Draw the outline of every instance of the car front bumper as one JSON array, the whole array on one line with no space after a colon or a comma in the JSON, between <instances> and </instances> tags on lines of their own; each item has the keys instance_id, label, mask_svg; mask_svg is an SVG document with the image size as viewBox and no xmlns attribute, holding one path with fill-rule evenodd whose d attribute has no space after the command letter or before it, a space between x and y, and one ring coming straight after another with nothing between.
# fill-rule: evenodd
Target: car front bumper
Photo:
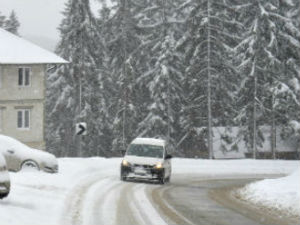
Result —
<instances>
[{"instance_id":1,"label":"car front bumper","mask_svg":"<svg viewBox=\"0 0 300 225\"><path fill-rule=\"evenodd\" d=\"M139 165L127 166L121 165L121 176L128 178L139 179L156 180L162 178L163 175L164 177L164 168L155 168L154 166L152 167L145 165Z\"/></svg>"}]
</instances>

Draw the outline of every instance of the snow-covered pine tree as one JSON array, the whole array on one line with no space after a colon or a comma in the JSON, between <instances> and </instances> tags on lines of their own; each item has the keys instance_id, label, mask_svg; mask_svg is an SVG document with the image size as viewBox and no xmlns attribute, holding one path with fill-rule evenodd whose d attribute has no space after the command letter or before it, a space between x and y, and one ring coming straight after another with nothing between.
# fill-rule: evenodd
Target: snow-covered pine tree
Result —
<instances>
[{"instance_id":1,"label":"snow-covered pine tree","mask_svg":"<svg viewBox=\"0 0 300 225\"><path fill-rule=\"evenodd\" d=\"M271 146L274 158L276 144L275 140L276 134L276 124L280 122L287 115L279 113L278 109L287 106L287 104L282 105L277 103L282 102L283 92L289 95L286 83L287 79L287 75L284 71L283 48L285 48L283 44L285 39L282 34L282 28L287 20L280 12L280 5L278 0L264 1L251 1L236 7L240 14L241 21L246 29L244 34L243 41L236 47L237 53L237 57L240 61L239 69L243 75L238 96L239 100L240 112L237 118L242 128L241 133L248 146L252 150L254 159L256 157L257 145L261 146L266 138L260 131L260 127L268 125L271 127L270 136Z\"/></svg>"},{"instance_id":2,"label":"snow-covered pine tree","mask_svg":"<svg viewBox=\"0 0 300 225\"><path fill-rule=\"evenodd\" d=\"M175 2L167 0L162 0L158 1L148 1L146 7L143 11L143 14L137 15L139 19L139 28L141 32L140 38L144 41L140 48L141 54L137 59L141 74L137 84L141 87L145 87L149 95L149 99L145 99L145 116L139 124L138 128L140 136L151 137L160 137L169 141L169 143L176 147L179 134L179 113L181 106L180 104L182 96L182 92L180 83L182 79L182 63L181 58L176 49L176 42L175 38L178 34L178 28L182 22L182 17L175 11L180 1Z\"/></svg>"},{"instance_id":3,"label":"snow-covered pine tree","mask_svg":"<svg viewBox=\"0 0 300 225\"><path fill-rule=\"evenodd\" d=\"M236 90L236 72L231 62L232 58L231 49L235 44L237 38L234 31L238 29L239 23L235 21L235 17L230 15L231 9L231 5L230 1L207 0L197 1L190 1L191 10L186 25L188 29L179 44L185 49L186 63L187 62L184 83L186 92L185 103L182 115L182 123L184 132L180 142L184 145L184 138L189 142L191 141L199 143L199 139L206 143L207 148L200 149L208 152L208 157L213 159L212 132L212 126L232 126L235 109L234 103L235 101L233 92ZM188 138L193 134L194 140ZM201 129L206 126L208 130Z\"/></svg>"},{"instance_id":4,"label":"snow-covered pine tree","mask_svg":"<svg viewBox=\"0 0 300 225\"><path fill-rule=\"evenodd\" d=\"M6 17L3 15L2 14L0 10L0 28L4 28Z\"/></svg>"},{"instance_id":5,"label":"snow-covered pine tree","mask_svg":"<svg viewBox=\"0 0 300 225\"><path fill-rule=\"evenodd\" d=\"M62 157L69 156L77 156L76 149L76 144L74 141L74 128L73 130L74 123L73 119L75 115L74 109L75 105L73 83L68 75L69 73L69 68L65 68L59 68L59 71L55 73L49 74L47 78L46 101L46 136L45 134L47 149L51 152L58 156Z\"/></svg>"},{"instance_id":6,"label":"snow-covered pine tree","mask_svg":"<svg viewBox=\"0 0 300 225\"><path fill-rule=\"evenodd\" d=\"M109 58L108 67L113 77L114 87L112 111L113 121L113 143L112 152L117 153L126 148L128 143L137 135L136 125L138 121L139 114L137 110L139 94L139 90L135 85L138 74L136 72L135 65L135 61L132 57L132 52L140 45L140 41L137 35L138 31L137 22L134 16L137 12L136 12L140 5L137 0L120 0L113 9L114 13L110 19L108 20L106 24L110 29L106 43L109 51Z\"/></svg>"},{"instance_id":7,"label":"snow-covered pine tree","mask_svg":"<svg viewBox=\"0 0 300 225\"><path fill-rule=\"evenodd\" d=\"M20 26L20 24L16 15L15 11L13 9L10 14L8 19L6 20L4 25L4 29L16 35L18 35L18 29Z\"/></svg>"},{"instance_id":8,"label":"snow-covered pine tree","mask_svg":"<svg viewBox=\"0 0 300 225\"><path fill-rule=\"evenodd\" d=\"M139 80L139 82L146 83L150 94L150 103L148 106L148 113L144 119L139 125L139 135L149 137L159 137L165 139L176 148L178 134L177 134L179 126L179 116L181 97L182 92L180 82L182 78L181 68L180 57L175 52L175 41L171 33L169 36L163 37L164 41L161 44L159 53L161 53L152 69L143 74Z\"/></svg>"},{"instance_id":9,"label":"snow-covered pine tree","mask_svg":"<svg viewBox=\"0 0 300 225\"><path fill-rule=\"evenodd\" d=\"M99 94L100 99L99 110L100 110L98 119L96 120L99 126L100 132L98 135L100 141L101 139L101 144L98 149L101 154L99 155L104 155L108 156L112 155L113 129L114 114L115 96L115 82L113 74L110 68L110 59L109 52L106 50L102 52L103 56L101 57L102 61L99 65L99 73L98 77L99 83ZM98 33L102 40L98 41L104 46L108 46L108 43L113 39L112 34L111 20L113 15L111 12L112 10L106 6L104 1L102 7L99 12L99 18L97 18L98 28Z\"/></svg>"},{"instance_id":10,"label":"snow-covered pine tree","mask_svg":"<svg viewBox=\"0 0 300 225\"><path fill-rule=\"evenodd\" d=\"M300 158L300 82L300 2L296 0L294 1L284 1L280 2L279 10L282 17L280 24L281 25L279 33L280 37L279 41L280 51L280 59L283 64L282 76L284 84L275 89L280 96L275 98L276 102L276 106L275 108L277 113L280 117L280 124L283 125L281 133L281 137L286 138L295 138L298 140L297 157Z\"/></svg>"},{"instance_id":11,"label":"snow-covered pine tree","mask_svg":"<svg viewBox=\"0 0 300 225\"><path fill-rule=\"evenodd\" d=\"M72 156L88 156L100 153L98 149L102 142L96 137L101 133L98 121L100 111L99 109L101 98L99 90L99 80L100 66L103 60L102 56L103 48L101 38L97 33L97 28L95 19L90 10L89 0L69 0L64 11L64 17L59 28L61 35L61 39L57 47L57 53L70 62L67 66L61 68L56 75L48 77L48 96L52 96L47 103L49 124L47 134L49 135L53 134L60 135L60 140L55 142L60 145L54 147L59 148L63 155ZM88 135L81 138L75 135L75 124L78 122L86 122L88 129ZM49 144L53 149L55 143L52 143L50 138L48 138Z\"/></svg>"}]
</instances>

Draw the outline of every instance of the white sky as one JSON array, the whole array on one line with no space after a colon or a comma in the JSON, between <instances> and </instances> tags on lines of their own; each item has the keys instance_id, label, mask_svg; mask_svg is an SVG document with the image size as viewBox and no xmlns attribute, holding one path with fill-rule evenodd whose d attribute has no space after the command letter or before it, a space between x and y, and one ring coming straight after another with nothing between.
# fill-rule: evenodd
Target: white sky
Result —
<instances>
[{"instance_id":1,"label":"white sky","mask_svg":"<svg viewBox=\"0 0 300 225\"><path fill-rule=\"evenodd\" d=\"M64 2L67 0L0 0L0 12L8 17L12 10L14 9L21 24L19 31L22 36L44 36L51 39L58 39L59 35L57 28L60 23L62 19L61 13L64 8Z\"/></svg>"},{"instance_id":2,"label":"white sky","mask_svg":"<svg viewBox=\"0 0 300 225\"><path fill-rule=\"evenodd\" d=\"M8 17L11 11L15 9L19 22L20 20L21 26L19 32L21 36L34 42L41 45L41 46L49 49L53 48L53 43L56 43L59 39L59 33L57 29L63 17L61 13L64 9L66 0L0 0L0 10L1 14ZM99 8L99 3L96 4L97 0L91 0L92 11L96 14Z\"/></svg>"}]
</instances>

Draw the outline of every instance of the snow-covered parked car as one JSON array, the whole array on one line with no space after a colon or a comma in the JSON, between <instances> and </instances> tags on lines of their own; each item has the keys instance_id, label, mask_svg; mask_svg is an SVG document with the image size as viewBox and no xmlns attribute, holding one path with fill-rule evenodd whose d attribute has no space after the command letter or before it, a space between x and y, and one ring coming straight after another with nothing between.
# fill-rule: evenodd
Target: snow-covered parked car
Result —
<instances>
[{"instance_id":1,"label":"snow-covered parked car","mask_svg":"<svg viewBox=\"0 0 300 225\"><path fill-rule=\"evenodd\" d=\"M120 172L121 180L124 180L132 178L135 179L139 179L156 180L163 184L169 181L171 176L171 160L172 156L168 154L166 141L160 139L148 138L135 138L129 146L121 163L121 170Z\"/></svg>"},{"instance_id":2,"label":"snow-covered parked car","mask_svg":"<svg viewBox=\"0 0 300 225\"><path fill-rule=\"evenodd\" d=\"M5 197L9 194L10 190L10 181L9 174L7 169L6 162L3 156L0 153L0 199L4 198Z\"/></svg>"},{"instance_id":3,"label":"snow-covered parked car","mask_svg":"<svg viewBox=\"0 0 300 225\"><path fill-rule=\"evenodd\" d=\"M25 168L32 168L45 171L45 172L54 173L58 172L58 163L56 157L52 154L37 149L33 149L18 141L8 136L0 135L0 153L5 157L8 169L8 170L13 171L19 171Z\"/></svg>"}]
</instances>

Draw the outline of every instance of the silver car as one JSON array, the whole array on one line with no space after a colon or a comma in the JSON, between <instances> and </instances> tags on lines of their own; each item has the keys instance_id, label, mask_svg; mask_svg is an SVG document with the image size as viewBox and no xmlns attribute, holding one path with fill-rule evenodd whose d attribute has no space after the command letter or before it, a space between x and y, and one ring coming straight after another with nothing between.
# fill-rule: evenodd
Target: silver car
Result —
<instances>
[{"instance_id":1,"label":"silver car","mask_svg":"<svg viewBox=\"0 0 300 225\"><path fill-rule=\"evenodd\" d=\"M38 170L42 170L46 172L53 173L58 172L58 163L56 157L52 154L39 150L33 149L14 139L8 136L0 135L0 152L5 158L7 165L9 171L20 171L21 169L32 168Z\"/></svg>"},{"instance_id":2,"label":"silver car","mask_svg":"<svg viewBox=\"0 0 300 225\"><path fill-rule=\"evenodd\" d=\"M128 179L138 179L155 180L162 184L166 182L170 181L171 173L171 160L172 156L168 152L168 147L167 142L161 139L149 138L135 138L131 143L128 148L124 157L121 164L120 178L124 181Z\"/></svg>"},{"instance_id":3,"label":"silver car","mask_svg":"<svg viewBox=\"0 0 300 225\"><path fill-rule=\"evenodd\" d=\"M7 169L6 164L4 157L0 154L0 199L1 199L5 197L9 194L10 190L10 181L9 174Z\"/></svg>"}]
</instances>

